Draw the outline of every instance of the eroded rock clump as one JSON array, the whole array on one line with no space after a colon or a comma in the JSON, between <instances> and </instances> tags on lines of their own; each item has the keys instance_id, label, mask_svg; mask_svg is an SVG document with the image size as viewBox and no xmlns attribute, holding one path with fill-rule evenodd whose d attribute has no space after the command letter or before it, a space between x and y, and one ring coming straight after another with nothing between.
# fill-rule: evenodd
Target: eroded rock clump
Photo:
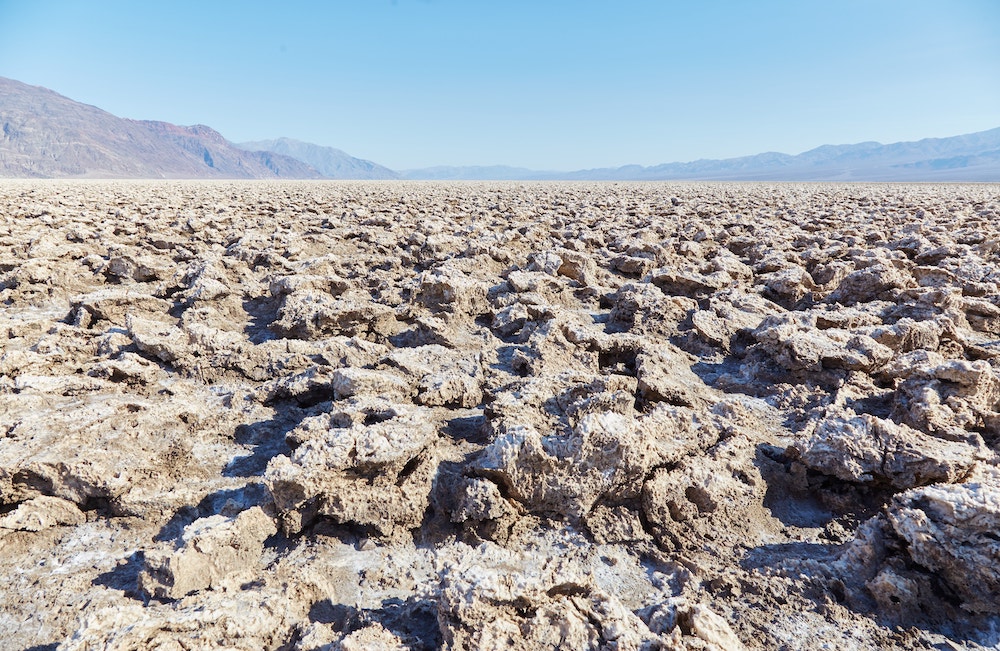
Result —
<instances>
[{"instance_id":1,"label":"eroded rock clump","mask_svg":"<svg viewBox=\"0 0 1000 651\"><path fill-rule=\"evenodd\" d=\"M0 572L5 581L0 634L9 648L468 649L663 649L980 648L1000 645L1000 369L1000 205L991 186L302 183L14 183L0 189Z\"/></svg>"}]
</instances>

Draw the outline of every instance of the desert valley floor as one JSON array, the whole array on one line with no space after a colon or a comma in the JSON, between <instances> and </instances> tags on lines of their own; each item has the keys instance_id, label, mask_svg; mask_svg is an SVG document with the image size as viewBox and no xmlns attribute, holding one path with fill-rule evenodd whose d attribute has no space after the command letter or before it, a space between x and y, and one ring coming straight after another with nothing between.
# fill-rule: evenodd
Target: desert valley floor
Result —
<instances>
[{"instance_id":1,"label":"desert valley floor","mask_svg":"<svg viewBox=\"0 0 1000 651\"><path fill-rule=\"evenodd\" d=\"M979 649L1000 645L1000 185L541 184L515 183L3 181L0 195L0 649L279 649L302 651L369 649Z\"/></svg>"}]
</instances>

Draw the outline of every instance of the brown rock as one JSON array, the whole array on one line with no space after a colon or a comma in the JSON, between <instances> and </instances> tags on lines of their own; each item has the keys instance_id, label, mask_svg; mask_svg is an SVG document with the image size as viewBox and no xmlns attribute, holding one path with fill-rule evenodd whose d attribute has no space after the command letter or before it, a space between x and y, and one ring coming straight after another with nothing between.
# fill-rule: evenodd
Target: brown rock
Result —
<instances>
[{"instance_id":1,"label":"brown rock","mask_svg":"<svg viewBox=\"0 0 1000 651\"><path fill-rule=\"evenodd\" d=\"M151 551L146 554L145 567L139 578L139 587L142 592L152 597L163 599L177 599L193 592L247 579L255 574L254 567L262 554L264 540L278 531L272 520L258 507L254 507L232 518L220 515L199 519L186 527L179 548L171 551Z\"/></svg>"}]
</instances>

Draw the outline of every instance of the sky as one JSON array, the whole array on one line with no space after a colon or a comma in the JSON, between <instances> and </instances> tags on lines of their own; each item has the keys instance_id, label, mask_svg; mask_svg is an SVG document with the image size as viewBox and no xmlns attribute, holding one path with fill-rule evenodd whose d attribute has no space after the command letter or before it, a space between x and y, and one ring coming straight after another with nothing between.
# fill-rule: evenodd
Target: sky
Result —
<instances>
[{"instance_id":1,"label":"sky","mask_svg":"<svg viewBox=\"0 0 1000 651\"><path fill-rule=\"evenodd\" d=\"M771 151L796 154L817 146L876 140L884 143L955 135L1000 127L1000 0L329 0L325 2L38 0L0 0L0 75L47 88L123 117L212 126L235 143L283 136L334 147L398 170L438 165L510 165L542 170L567 170L733 157Z\"/></svg>"}]
</instances>

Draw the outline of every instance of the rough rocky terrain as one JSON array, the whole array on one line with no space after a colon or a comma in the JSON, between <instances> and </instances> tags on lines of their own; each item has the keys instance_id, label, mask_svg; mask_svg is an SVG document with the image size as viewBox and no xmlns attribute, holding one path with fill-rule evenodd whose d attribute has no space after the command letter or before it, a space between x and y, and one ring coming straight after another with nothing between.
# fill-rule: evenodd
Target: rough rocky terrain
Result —
<instances>
[{"instance_id":1,"label":"rough rocky terrain","mask_svg":"<svg viewBox=\"0 0 1000 651\"><path fill-rule=\"evenodd\" d=\"M3 649L642 649L979 649L1000 645L1000 188L993 186L810 185L5 182L0 188L0 643Z\"/></svg>"}]
</instances>

